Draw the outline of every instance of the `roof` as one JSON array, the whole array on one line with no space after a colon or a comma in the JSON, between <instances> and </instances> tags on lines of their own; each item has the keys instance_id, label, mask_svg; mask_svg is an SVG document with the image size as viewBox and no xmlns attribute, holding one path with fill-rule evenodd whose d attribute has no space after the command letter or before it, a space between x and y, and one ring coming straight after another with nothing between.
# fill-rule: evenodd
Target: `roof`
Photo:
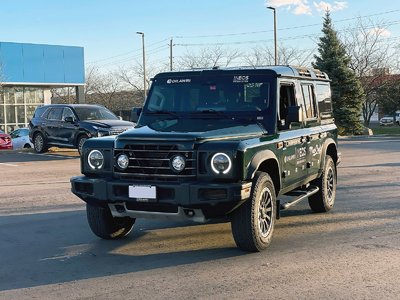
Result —
<instances>
[{"instance_id":1,"label":"roof","mask_svg":"<svg viewBox=\"0 0 400 300\"><path fill-rule=\"evenodd\" d=\"M161 73L155 76L155 78L159 77L178 76L188 76L196 74L200 74L204 73L211 74L213 73L218 74L224 74L222 73L231 74L262 74L274 76L279 77L286 77L307 78L327 81L329 78L327 74L317 69L309 68L305 67L289 66L280 65L276 66L245 67L214 68L204 68L187 70L177 71L173 71Z\"/></svg>"}]
</instances>

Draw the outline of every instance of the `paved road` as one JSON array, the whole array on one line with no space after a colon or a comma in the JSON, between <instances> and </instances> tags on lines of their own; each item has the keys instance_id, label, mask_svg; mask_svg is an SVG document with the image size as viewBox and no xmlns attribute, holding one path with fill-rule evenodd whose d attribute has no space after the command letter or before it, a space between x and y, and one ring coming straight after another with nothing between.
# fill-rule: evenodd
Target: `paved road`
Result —
<instances>
[{"instance_id":1,"label":"paved road","mask_svg":"<svg viewBox=\"0 0 400 300\"><path fill-rule=\"evenodd\" d=\"M339 171L339 185L335 209L329 214L313 214L305 202L286 212L278 222L271 247L263 253L248 254L236 249L228 223L185 226L181 223L138 221L133 234L123 241L101 241L91 233L86 222L84 205L69 192L69 177L79 173L79 161L74 152L57 152L50 155L18 154L0 154L0 299L75 299L79 298L98 299L147 299L225 298L320 299L400 299L400 137L343 139L340 144L343 158Z\"/></svg>"}]
</instances>

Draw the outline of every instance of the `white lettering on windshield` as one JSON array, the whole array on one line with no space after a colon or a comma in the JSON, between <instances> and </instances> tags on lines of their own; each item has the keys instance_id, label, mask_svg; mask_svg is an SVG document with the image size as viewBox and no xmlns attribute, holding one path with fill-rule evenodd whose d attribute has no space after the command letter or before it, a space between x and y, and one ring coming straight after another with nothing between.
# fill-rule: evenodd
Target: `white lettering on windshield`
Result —
<instances>
[{"instance_id":1,"label":"white lettering on windshield","mask_svg":"<svg viewBox=\"0 0 400 300\"><path fill-rule=\"evenodd\" d=\"M233 78L233 82L236 83L245 83L249 82L249 76L234 76Z\"/></svg>"},{"instance_id":2,"label":"white lettering on windshield","mask_svg":"<svg viewBox=\"0 0 400 300\"><path fill-rule=\"evenodd\" d=\"M191 79L189 78L187 79L169 79L167 80L167 84L185 83L190 83L191 81Z\"/></svg>"}]
</instances>

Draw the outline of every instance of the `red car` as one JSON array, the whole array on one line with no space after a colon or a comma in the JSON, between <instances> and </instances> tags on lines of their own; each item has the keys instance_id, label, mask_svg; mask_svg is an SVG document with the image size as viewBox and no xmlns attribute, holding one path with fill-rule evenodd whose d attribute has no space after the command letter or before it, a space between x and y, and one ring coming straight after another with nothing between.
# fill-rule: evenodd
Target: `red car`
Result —
<instances>
[{"instance_id":1,"label":"red car","mask_svg":"<svg viewBox=\"0 0 400 300\"><path fill-rule=\"evenodd\" d=\"M10 135L5 133L1 130L0 131L0 150L7 149L13 149L11 136Z\"/></svg>"}]
</instances>

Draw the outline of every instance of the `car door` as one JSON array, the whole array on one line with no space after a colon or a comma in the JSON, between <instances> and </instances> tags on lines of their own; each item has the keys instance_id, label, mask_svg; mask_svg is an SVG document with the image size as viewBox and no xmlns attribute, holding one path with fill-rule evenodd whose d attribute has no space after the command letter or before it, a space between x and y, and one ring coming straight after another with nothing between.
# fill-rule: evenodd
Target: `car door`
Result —
<instances>
[{"instance_id":1,"label":"car door","mask_svg":"<svg viewBox=\"0 0 400 300\"><path fill-rule=\"evenodd\" d=\"M61 142L62 144L62 140L59 136L60 129L61 125L61 119L63 108L64 107L55 107L51 108L47 116L46 123L45 121L45 126L43 126L43 130L44 130L49 143L57 143Z\"/></svg>"},{"instance_id":2,"label":"car door","mask_svg":"<svg viewBox=\"0 0 400 300\"><path fill-rule=\"evenodd\" d=\"M307 83L302 83L301 88L302 90L303 102L305 109L305 127L308 128L308 132L306 136L307 165L308 175L313 175L318 173L320 167L321 161L321 155L323 146L322 142L324 139L324 132L321 132L320 119L318 116L318 109L316 99L315 89L312 81Z\"/></svg>"},{"instance_id":3,"label":"car door","mask_svg":"<svg viewBox=\"0 0 400 300\"><path fill-rule=\"evenodd\" d=\"M67 144L72 145L74 144L74 139L75 135L78 130L78 125L76 122L77 118L71 108L67 107L64 107L63 110L61 120L61 125L59 133L60 138L62 138L62 141ZM72 117L74 121L75 122L68 122L64 119L68 117Z\"/></svg>"},{"instance_id":4,"label":"car door","mask_svg":"<svg viewBox=\"0 0 400 300\"><path fill-rule=\"evenodd\" d=\"M302 123L297 123L287 124L287 112L289 107L298 106L302 109L301 98L298 92L295 88L295 81L285 80L286 81L281 81L279 91L279 103L278 119L280 131L280 142L277 147L281 151L280 156L283 175L283 180L286 186L298 183L298 182L307 177L306 158L306 145L307 141L304 135L305 130Z\"/></svg>"},{"instance_id":5,"label":"car door","mask_svg":"<svg viewBox=\"0 0 400 300\"><path fill-rule=\"evenodd\" d=\"M22 148L22 139L20 135L20 131L19 129L10 133L11 139L12 137L13 149L18 149Z\"/></svg>"}]
</instances>

